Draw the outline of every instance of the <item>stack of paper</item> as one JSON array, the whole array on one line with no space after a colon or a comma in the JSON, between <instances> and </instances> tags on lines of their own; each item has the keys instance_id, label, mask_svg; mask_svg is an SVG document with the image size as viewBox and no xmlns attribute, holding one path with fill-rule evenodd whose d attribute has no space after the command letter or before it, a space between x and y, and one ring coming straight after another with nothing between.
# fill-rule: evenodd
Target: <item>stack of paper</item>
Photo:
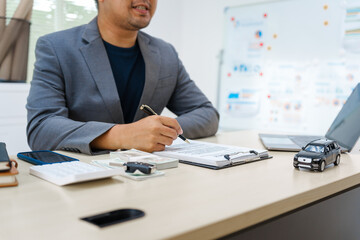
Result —
<instances>
[{"instance_id":1,"label":"stack of paper","mask_svg":"<svg viewBox=\"0 0 360 240\"><path fill-rule=\"evenodd\" d=\"M204 166L204 167L219 168L265 159L269 158L268 151L263 149L254 149L228 145L224 145L204 142L190 140L190 144L184 142L180 140L176 140L171 146L167 146L165 150L160 152L155 152L153 153L160 156L176 158L181 162Z\"/></svg>"}]
</instances>

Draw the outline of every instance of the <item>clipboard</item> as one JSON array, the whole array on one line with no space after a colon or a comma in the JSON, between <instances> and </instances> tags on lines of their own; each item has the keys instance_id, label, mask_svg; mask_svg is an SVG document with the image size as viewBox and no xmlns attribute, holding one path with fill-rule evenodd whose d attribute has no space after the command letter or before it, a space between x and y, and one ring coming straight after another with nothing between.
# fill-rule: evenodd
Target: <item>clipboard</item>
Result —
<instances>
[{"instance_id":1,"label":"clipboard","mask_svg":"<svg viewBox=\"0 0 360 240\"><path fill-rule=\"evenodd\" d=\"M271 158L269 155L267 150L263 149L256 149L252 148L228 145L199 141L193 140L189 140L190 144L177 140L175 140L171 146L166 146L165 150L163 151L152 153L157 155L179 159L179 162L202 167L213 169L220 169L252 162Z\"/></svg>"},{"instance_id":2,"label":"clipboard","mask_svg":"<svg viewBox=\"0 0 360 240\"><path fill-rule=\"evenodd\" d=\"M209 165L199 163L183 160L179 160L180 163L188 164L191 165L206 168L214 170L219 170L236 166L243 165L249 163L265 160L270 159L273 157L269 155L268 156L262 157L255 159L254 159L247 161L232 162L227 165L225 165L221 167Z\"/></svg>"}]
</instances>

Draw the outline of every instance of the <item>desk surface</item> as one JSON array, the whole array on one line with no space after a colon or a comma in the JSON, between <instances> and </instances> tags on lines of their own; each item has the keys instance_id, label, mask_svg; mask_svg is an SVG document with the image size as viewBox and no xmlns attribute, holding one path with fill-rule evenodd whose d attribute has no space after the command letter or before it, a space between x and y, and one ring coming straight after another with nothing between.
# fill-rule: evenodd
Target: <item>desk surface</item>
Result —
<instances>
[{"instance_id":1,"label":"desk surface","mask_svg":"<svg viewBox=\"0 0 360 240\"><path fill-rule=\"evenodd\" d=\"M278 152L270 152L273 158L271 159L221 170L213 170L182 164L178 168L165 170L165 176L150 179L143 181L135 181L121 177L60 187L28 174L30 164L19 160L19 187L0 189L0 239L50 239L86 239L146 239L193 239L214 238L226 235L300 207L360 183L360 155L343 153L339 167L329 167L322 173L305 170L297 170L291 165L294 153ZM146 212L145 217L101 229L79 219L79 218L121 208L138 208ZM204 139L205 141L249 147L263 148L255 131L220 133L215 137ZM88 163L93 159L108 159L108 154L94 157L66 153Z\"/></svg>"}]
</instances>

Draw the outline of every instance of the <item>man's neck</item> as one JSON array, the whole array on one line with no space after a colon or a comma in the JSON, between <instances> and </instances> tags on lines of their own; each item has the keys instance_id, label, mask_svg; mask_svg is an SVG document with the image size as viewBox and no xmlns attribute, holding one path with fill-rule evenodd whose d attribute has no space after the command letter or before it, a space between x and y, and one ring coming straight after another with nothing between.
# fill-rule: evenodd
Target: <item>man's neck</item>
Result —
<instances>
[{"instance_id":1,"label":"man's neck","mask_svg":"<svg viewBox=\"0 0 360 240\"><path fill-rule=\"evenodd\" d=\"M98 25L100 34L103 40L115 46L125 48L129 48L135 45L136 40L138 32L139 31L135 31L125 30L120 28L114 25L102 18L98 18Z\"/></svg>"}]
</instances>

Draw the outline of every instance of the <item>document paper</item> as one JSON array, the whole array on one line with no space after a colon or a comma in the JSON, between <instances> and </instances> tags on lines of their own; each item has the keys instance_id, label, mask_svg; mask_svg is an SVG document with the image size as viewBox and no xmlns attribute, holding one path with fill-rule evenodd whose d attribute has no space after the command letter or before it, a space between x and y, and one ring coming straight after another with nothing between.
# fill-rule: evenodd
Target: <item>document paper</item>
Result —
<instances>
[{"instance_id":1,"label":"document paper","mask_svg":"<svg viewBox=\"0 0 360 240\"><path fill-rule=\"evenodd\" d=\"M221 167L232 164L237 164L244 163L250 161L268 157L268 153L267 150L263 150L240 147L228 145L224 145L212 143L190 140L190 144L187 143L179 139L178 139L170 146L166 146L165 150L160 152L153 152L157 155L175 158L186 161L201 164L213 166L217 167ZM229 159L224 156L227 155ZM255 151L255 153L249 151Z\"/></svg>"}]
</instances>

